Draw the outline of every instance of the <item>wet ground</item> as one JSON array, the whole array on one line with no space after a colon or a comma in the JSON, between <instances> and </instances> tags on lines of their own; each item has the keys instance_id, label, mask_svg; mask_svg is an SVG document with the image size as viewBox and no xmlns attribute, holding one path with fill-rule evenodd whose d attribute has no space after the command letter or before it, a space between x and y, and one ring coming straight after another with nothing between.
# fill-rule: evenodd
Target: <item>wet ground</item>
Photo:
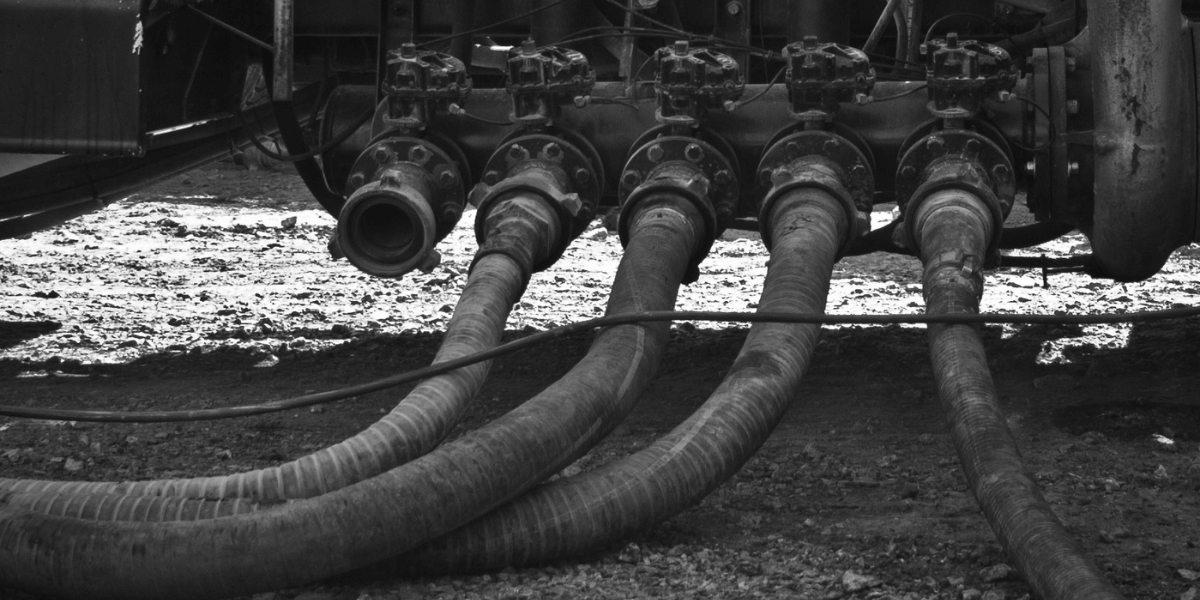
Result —
<instances>
[{"instance_id":1,"label":"wet ground","mask_svg":"<svg viewBox=\"0 0 1200 600\"><path fill-rule=\"evenodd\" d=\"M54 230L0 243L5 260L0 265L0 404L122 410L224 406L321 390L427 365L465 279L475 243L463 225L442 247L443 264L430 273L384 282L329 259L325 246L333 221L314 207L296 176L223 164L189 174ZM698 505L645 533L595 553L537 568L433 579L340 581L254 597L319 600L407 598L1023 598L1029 591L1010 570L964 483L934 391L922 327L827 327L802 389L767 445L735 477ZM1003 408L1031 469L1055 510L1115 584L1131 598L1196 598L1200 576L1200 319L1131 326L987 326L983 330ZM276 464L357 433L403 396L402 389L309 409L243 419L174 425L105 425L0 419L0 476L100 480L226 473ZM580 471L644 447L688 416L719 383L746 334L742 324L678 323L656 381L629 420L568 471ZM1150 282L1120 285L1072 274L1050 275L1045 288L1040 271L1011 270L989 274L984 311L1013 313L1099 313L1191 305L1200 281L1200 249L1185 248ZM617 238L596 223L553 269L537 275L510 320L507 339L601 314L621 250ZM874 255L839 262L829 303L830 313L920 313L922 304L914 259ZM458 435L513 407L562 375L585 353L591 336L585 333L501 359ZM727 235L703 266L701 280L680 293L680 309L752 311L760 291L767 256L754 236ZM1057 256L1088 250L1077 234L1030 252Z\"/></svg>"}]
</instances>

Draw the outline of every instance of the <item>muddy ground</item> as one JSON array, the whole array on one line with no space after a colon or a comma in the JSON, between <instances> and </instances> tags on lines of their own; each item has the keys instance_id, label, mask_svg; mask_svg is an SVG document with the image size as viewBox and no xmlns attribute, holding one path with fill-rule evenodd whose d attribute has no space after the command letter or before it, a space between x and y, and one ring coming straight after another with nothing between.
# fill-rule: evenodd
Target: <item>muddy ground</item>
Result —
<instances>
[{"instance_id":1,"label":"muddy ground","mask_svg":"<svg viewBox=\"0 0 1200 600\"><path fill-rule=\"evenodd\" d=\"M294 174L244 170L227 162L176 178L97 213L26 239L1 242L0 404L122 410L222 406L322 390L427 365L466 276L475 242L463 225L441 248L445 260L433 272L391 281L369 278L325 251L333 220L316 209ZM631 540L543 567L461 577L343 581L259 595L255 599L352 600L407 598L1024 598L1029 590L1010 569L965 486L934 391L922 327L827 327L804 386L772 438L741 472L698 505ZM1002 404L1031 469L1056 511L1117 586L1131 598L1192 600L1200 581L1200 319L1135 326L1062 327L988 326L984 331ZM354 434L392 406L404 389L310 409L236 420L170 425L109 425L0 419L0 476L102 480L226 473L283 462ZM655 383L628 422L572 469L587 468L651 443L691 413L718 384L746 335L744 325L679 323ZM1010 270L989 274L984 310L1023 313L1102 313L1191 305L1200 286L1200 248L1179 250L1162 273L1146 283L1122 285L1071 274L1051 275L1045 288L1040 271ZM552 270L537 274L509 322L508 338L601 314L620 253L620 242L597 222ZM875 256L843 260L836 268L829 313L921 313L917 262L905 257ZM562 375L585 353L591 336L582 334L500 360L459 434L516 405ZM726 235L703 266L701 280L680 292L680 309L751 311L760 292L766 256L755 236ZM1088 249L1077 234L1032 251L1056 257ZM0 598L31 598L0 589Z\"/></svg>"}]
</instances>

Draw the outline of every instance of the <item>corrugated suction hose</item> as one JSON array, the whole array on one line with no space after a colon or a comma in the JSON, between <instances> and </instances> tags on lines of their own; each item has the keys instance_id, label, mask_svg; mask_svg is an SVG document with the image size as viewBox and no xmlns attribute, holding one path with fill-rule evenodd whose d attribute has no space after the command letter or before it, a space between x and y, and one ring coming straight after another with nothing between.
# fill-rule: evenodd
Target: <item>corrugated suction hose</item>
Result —
<instances>
[{"instance_id":1,"label":"corrugated suction hose","mask_svg":"<svg viewBox=\"0 0 1200 600\"><path fill-rule=\"evenodd\" d=\"M981 338L973 325L930 324L928 333L935 379L967 481L999 541L1037 596L1049 600L1100 600L1123 598L1107 581L1054 514L1022 462L1020 452L999 407ZM982 287L982 262L994 224L982 200L964 190L950 189L933 193L916 207L914 231L924 268L923 284L929 315L977 313Z\"/></svg>"},{"instance_id":2,"label":"corrugated suction hose","mask_svg":"<svg viewBox=\"0 0 1200 600\"><path fill-rule=\"evenodd\" d=\"M509 500L577 458L627 413L650 379L665 346L669 326L663 323L614 326L600 331L587 356L573 370L536 397L489 424L422 457L370 479L315 498L295 501L256 513L196 522L172 523L101 522L44 515L11 506L0 507L0 586L77 599L216 598L295 586L372 564L449 532ZM674 305L674 297L705 224L692 205L668 200L639 209L607 306L610 313L667 309Z\"/></svg>"},{"instance_id":3,"label":"corrugated suction hose","mask_svg":"<svg viewBox=\"0 0 1200 600\"><path fill-rule=\"evenodd\" d=\"M391 412L366 430L338 444L278 466L223 476L128 482L77 482L0 479L0 502L54 515L110 520L167 521L211 518L253 511L265 505L327 493L374 476L423 455L435 447L455 425L484 382L491 362L481 362L421 382ZM521 205L523 210L493 212L496 218L488 220L490 251L474 264L434 362L448 361L496 346L511 308L520 297L535 263L542 260L555 241L544 239L558 230L535 226L534 219L555 219L554 212L539 199L514 198L506 201ZM505 252L495 252L494 244L503 244Z\"/></svg>"},{"instance_id":4,"label":"corrugated suction hose","mask_svg":"<svg viewBox=\"0 0 1200 600\"><path fill-rule=\"evenodd\" d=\"M526 565L583 553L640 531L694 504L734 474L765 441L794 397L814 349L820 328L815 325L760 323L752 326L741 352L721 385L691 417L651 446L625 458L589 472L543 485L480 519L428 545L381 565L380 570L428 574ZM823 313L832 269L849 227L845 208L836 198L816 188L800 188L786 194L775 205L771 216L773 245L759 312Z\"/></svg>"}]
</instances>

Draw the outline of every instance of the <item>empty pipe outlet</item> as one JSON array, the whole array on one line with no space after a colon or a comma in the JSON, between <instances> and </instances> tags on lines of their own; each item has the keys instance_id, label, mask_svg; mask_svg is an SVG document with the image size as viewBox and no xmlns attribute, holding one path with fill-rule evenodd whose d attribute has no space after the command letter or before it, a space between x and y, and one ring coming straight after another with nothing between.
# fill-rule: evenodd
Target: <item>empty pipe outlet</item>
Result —
<instances>
[{"instance_id":1,"label":"empty pipe outlet","mask_svg":"<svg viewBox=\"0 0 1200 600\"><path fill-rule=\"evenodd\" d=\"M341 212L337 226L337 238L341 251L349 261L362 271L379 277L398 278L415 269L427 271L438 265L440 257L433 247L436 242L436 220L428 199L429 195L423 176L408 176L404 169L396 168L386 172L379 180L363 186L354 192Z\"/></svg>"}]
</instances>

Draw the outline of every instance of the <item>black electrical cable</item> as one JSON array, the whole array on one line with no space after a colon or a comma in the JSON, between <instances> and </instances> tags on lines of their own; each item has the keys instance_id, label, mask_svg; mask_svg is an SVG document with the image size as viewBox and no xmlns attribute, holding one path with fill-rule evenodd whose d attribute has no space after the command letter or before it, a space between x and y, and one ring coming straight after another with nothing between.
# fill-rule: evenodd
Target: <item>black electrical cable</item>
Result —
<instances>
[{"instance_id":1,"label":"black electrical cable","mask_svg":"<svg viewBox=\"0 0 1200 600\"><path fill-rule=\"evenodd\" d=\"M593 104L612 104L625 106L636 111L640 109L635 100L623 97L611 97L589 96L589 102Z\"/></svg>"},{"instance_id":2,"label":"black electrical cable","mask_svg":"<svg viewBox=\"0 0 1200 600\"><path fill-rule=\"evenodd\" d=\"M677 35L681 35L689 37L701 37L696 34L674 27L666 23L650 17L643 12L635 11L623 3L613 0L603 0L635 18L639 18L653 24L670 31ZM716 38L710 38L715 40Z\"/></svg>"},{"instance_id":3,"label":"black electrical cable","mask_svg":"<svg viewBox=\"0 0 1200 600\"><path fill-rule=\"evenodd\" d=\"M1081 255L1058 258L1042 256L1001 256L999 266L1005 268L1055 269L1076 269L1083 270L1092 265L1094 259L1092 254Z\"/></svg>"},{"instance_id":4,"label":"black electrical cable","mask_svg":"<svg viewBox=\"0 0 1200 600\"><path fill-rule=\"evenodd\" d=\"M1003 27L994 20L985 16L973 13L961 12L956 12L945 15L931 23L923 39L925 43L928 43L937 26L943 22L952 18L972 18L986 22L1002 34L1006 33Z\"/></svg>"},{"instance_id":5,"label":"black electrical cable","mask_svg":"<svg viewBox=\"0 0 1200 600\"><path fill-rule=\"evenodd\" d=\"M345 197L330 190L322 167L313 157L297 160L292 163L305 185L316 200L328 213L337 218L346 201ZM280 136L289 154L299 156L307 154L309 150L300 124L296 116L292 102L288 100L270 100ZM273 62L267 54L263 54L261 62L264 81L273 81Z\"/></svg>"},{"instance_id":6,"label":"black electrical cable","mask_svg":"<svg viewBox=\"0 0 1200 600\"><path fill-rule=\"evenodd\" d=\"M888 101L894 100L911 95L926 89L928 86L924 84L909 90L889 96L883 97L874 97L872 100L873 103L887 102Z\"/></svg>"},{"instance_id":7,"label":"black electrical cable","mask_svg":"<svg viewBox=\"0 0 1200 600\"><path fill-rule=\"evenodd\" d=\"M404 384L437 375L479 362L489 360L570 335L603 327L637 323L670 321L765 322L830 325L838 324L877 325L942 323L947 324L1020 324L1083 325L1149 322L1200 316L1200 307L1183 307L1153 311L1090 315L1051 315L955 314L933 315L846 315L696 311L650 311L610 315L557 327L497 346L489 350L359 385L272 402L210 409L163 411L111 411L40 408L0 405L0 416L68 421L137 423L199 421L265 414L332 402Z\"/></svg>"},{"instance_id":8,"label":"black electrical cable","mask_svg":"<svg viewBox=\"0 0 1200 600\"><path fill-rule=\"evenodd\" d=\"M471 35L478 33L528 17L563 3L568 0L556 0L512 17L480 27L437 38L421 43L421 45L427 46L455 39L459 37Z\"/></svg>"},{"instance_id":9,"label":"black electrical cable","mask_svg":"<svg viewBox=\"0 0 1200 600\"><path fill-rule=\"evenodd\" d=\"M273 46L199 9L192 5L188 4L186 8L199 15L214 25L219 27L240 38L270 53L274 52Z\"/></svg>"},{"instance_id":10,"label":"black electrical cable","mask_svg":"<svg viewBox=\"0 0 1200 600\"><path fill-rule=\"evenodd\" d=\"M235 115L243 129L247 131L247 137L260 152L272 159L287 162L296 162L313 158L327 152L343 142L356 132L359 128L371 120L375 113L373 108L366 112L350 126L321 146L298 155L283 154L273 151L259 141L258 136L250 131L250 124L246 121L242 111L235 111Z\"/></svg>"},{"instance_id":11,"label":"black electrical cable","mask_svg":"<svg viewBox=\"0 0 1200 600\"><path fill-rule=\"evenodd\" d=\"M1047 150L1051 147L1056 138L1057 134L1056 128L1052 119L1048 111L1033 101L1029 99L1014 95L1013 98L1030 106L1045 116L1048 126L1049 136L1045 144L1033 148L1027 147L1011 139L1008 140L1010 144L1021 150L1031 153L1035 153Z\"/></svg>"},{"instance_id":12,"label":"black electrical cable","mask_svg":"<svg viewBox=\"0 0 1200 600\"><path fill-rule=\"evenodd\" d=\"M762 97L774 87L783 76L787 69L788 68L784 67L779 69L775 76L770 81L768 85L762 90L747 100L735 102L734 109L747 105L756 101Z\"/></svg>"},{"instance_id":13,"label":"black electrical cable","mask_svg":"<svg viewBox=\"0 0 1200 600\"><path fill-rule=\"evenodd\" d=\"M498 126L510 126L514 124L512 121L502 121L489 119L469 113L459 105L451 103L448 108L448 112L453 115L484 124Z\"/></svg>"}]
</instances>

